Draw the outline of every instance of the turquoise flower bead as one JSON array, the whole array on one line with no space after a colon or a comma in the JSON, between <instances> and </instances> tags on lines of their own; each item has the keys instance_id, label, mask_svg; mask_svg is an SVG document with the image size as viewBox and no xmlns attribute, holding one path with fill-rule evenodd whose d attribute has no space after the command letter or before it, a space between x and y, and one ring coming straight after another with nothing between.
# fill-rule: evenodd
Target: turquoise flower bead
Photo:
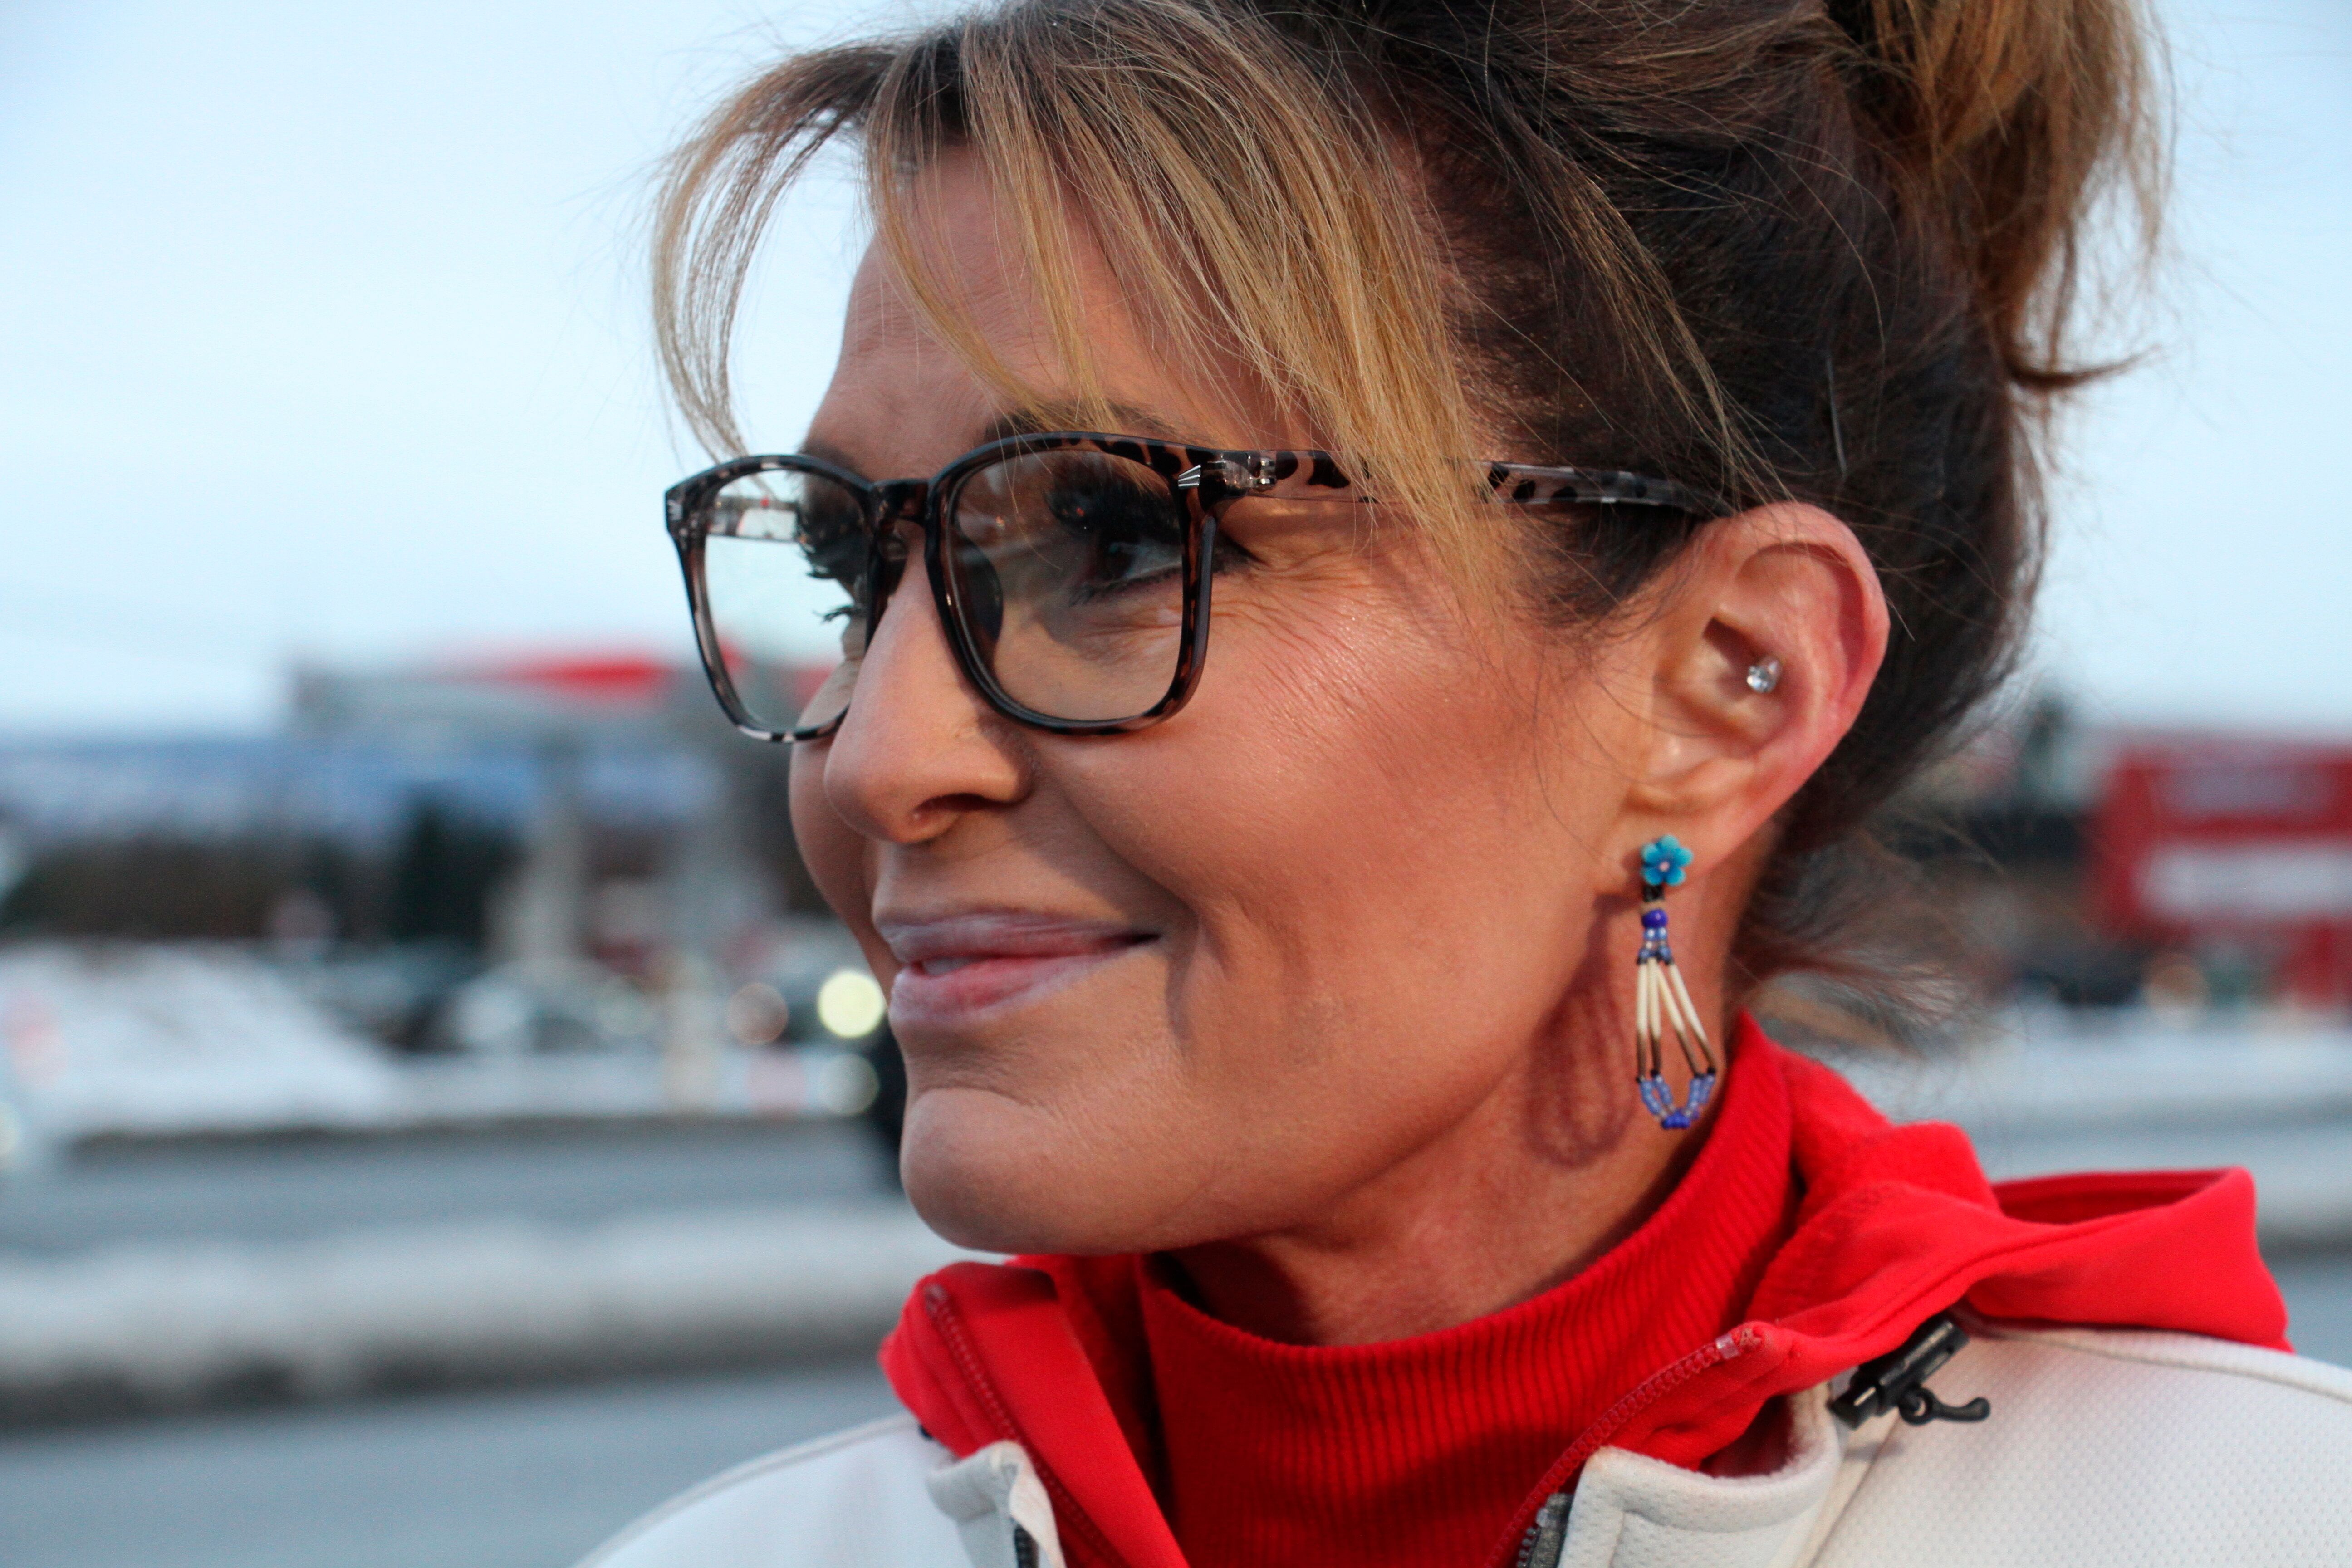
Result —
<instances>
[{"instance_id":1,"label":"turquoise flower bead","mask_svg":"<svg viewBox=\"0 0 2352 1568\"><path fill-rule=\"evenodd\" d=\"M1644 846L1640 852L1643 879L1651 887L1680 886L1685 879L1686 869L1693 858L1691 851L1680 845L1676 838L1668 834Z\"/></svg>"}]
</instances>

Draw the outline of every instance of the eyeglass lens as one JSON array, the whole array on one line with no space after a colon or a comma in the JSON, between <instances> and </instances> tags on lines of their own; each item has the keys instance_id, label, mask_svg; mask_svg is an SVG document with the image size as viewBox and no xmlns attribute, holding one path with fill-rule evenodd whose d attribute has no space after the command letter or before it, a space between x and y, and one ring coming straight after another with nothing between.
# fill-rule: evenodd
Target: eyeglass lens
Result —
<instances>
[{"instance_id":1,"label":"eyeglass lens","mask_svg":"<svg viewBox=\"0 0 2352 1568\"><path fill-rule=\"evenodd\" d=\"M710 502L701 563L705 601L726 677L746 718L760 728L781 733L824 725L844 711L863 646L864 625L856 604L869 550L861 499L847 488L820 476L782 468L748 475L728 483Z\"/></svg>"},{"instance_id":2,"label":"eyeglass lens","mask_svg":"<svg viewBox=\"0 0 2352 1568\"><path fill-rule=\"evenodd\" d=\"M1065 449L1014 455L971 472L950 494L941 562L961 637L978 663L1010 701L1047 718L1074 722L1115 722L1148 712L1172 687L1183 649L1184 509L1166 481L1148 466L1096 450ZM747 718L778 733L818 728L842 714L851 699L864 647L856 595L868 552L857 496L821 477L780 469L733 480L713 500L703 556L706 601L727 675Z\"/></svg>"},{"instance_id":3,"label":"eyeglass lens","mask_svg":"<svg viewBox=\"0 0 2352 1568\"><path fill-rule=\"evenodd\" d=\"M1101 452L1073 449L1016 455L974 472L950 496L942 563L977 659L1013 702L1050 718L1080 722L1113 721L1139 716L1157 704L1175 681L1182 643L1184 512L1165 479L1145 465Z\"/></svg>"}]
</instances>

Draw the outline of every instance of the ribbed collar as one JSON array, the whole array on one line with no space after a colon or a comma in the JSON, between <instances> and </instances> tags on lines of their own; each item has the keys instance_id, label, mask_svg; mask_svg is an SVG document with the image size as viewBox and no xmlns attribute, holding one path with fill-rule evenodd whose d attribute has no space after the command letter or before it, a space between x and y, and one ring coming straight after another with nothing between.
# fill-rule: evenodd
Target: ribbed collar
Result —
<instances>
[{"instance_id":1,"label":"ribbed collar","mask_svg":"<svg viewBox=\"0 0 2352 1568\"><path fill-rule=\"evenodd\" d=\"M1777 1061L1728 1073L1724 1104L1688 1175L1643 1227L1572 1279L1507 1310L1440 1331L1390 1342L1308 1348L1262 1339L1208 1317L1179 1295L1165 1264L1138 1259L1130 1266L1149 1370L1139 1378L1130 1364L1102 1379L1116 1405L1143 1394L1151 1406L1118 1411L1192 1568L1328 1564L1360 1568L1483 1563L1536 1480L1580 1431L1642 1379L1738 1323L1794 1217L1790 1101Z\"/></svg>"}]
</instances>

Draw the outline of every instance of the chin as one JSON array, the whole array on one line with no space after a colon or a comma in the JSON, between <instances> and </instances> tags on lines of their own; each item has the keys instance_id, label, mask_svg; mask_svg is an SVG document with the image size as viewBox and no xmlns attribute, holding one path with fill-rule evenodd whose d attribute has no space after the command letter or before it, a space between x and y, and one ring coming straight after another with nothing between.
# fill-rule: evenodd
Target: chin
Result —
<instances>
[{"instance_id":1,"label":"chin","mask_svg":"<svg viewBox=\"0 0 2352 1568\"><path fill-rule=\"evenodd\" d=\"M942 1087L919 1095L909 1104L900 1160L906 1195L924 1222L947 1241L979 1252L1097 1255L1161 1249L1167 1242L1139 1226L1139 1217L1161 1212L1167 1200L1153 1202L1153 1173L1132 1158L1113 1159L1104 1142L1072 1136L1072 1119L983 1089Z\"/></svg>"}]
</instances>

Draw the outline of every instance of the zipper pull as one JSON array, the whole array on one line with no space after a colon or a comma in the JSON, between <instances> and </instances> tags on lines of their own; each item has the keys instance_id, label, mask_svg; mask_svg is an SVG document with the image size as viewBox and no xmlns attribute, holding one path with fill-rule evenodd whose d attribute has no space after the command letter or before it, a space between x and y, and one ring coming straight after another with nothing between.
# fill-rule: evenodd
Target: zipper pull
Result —
<instances>
[{"instance_id":1,"label":"zipper pull","mask_svg":"<svg viewBox=\"0 0 2352 1568\"><path fill-rule=\"evenodd\" d=\"M1563 1550L1571 1500L1570 1492L1559 1491L1547 1498L1527 1532L1515 1563L1515 1568L1557 1568Z\"/></svg>"},{"instance_id":2,"label":"zipper pull","mask_svg":"<svg viewBox=\"0 0 2352 1568\"><path fill-rule=\"evenodd\" d=\"M1862 1364L1846 1392L1830 1404L1831 1414L1850 1429L1880 1414L1899 1411L1906 1424L1916 1426L1938 1420L1969 1423L1986 1420L1991 1412L1989 1400L1980 1396L1958 1406L1946 1405L1923 1384L1969 1342L1969 1337L1948 1312L1927 1320L1897 1351Z\"/></svg>"}]
</instances>

